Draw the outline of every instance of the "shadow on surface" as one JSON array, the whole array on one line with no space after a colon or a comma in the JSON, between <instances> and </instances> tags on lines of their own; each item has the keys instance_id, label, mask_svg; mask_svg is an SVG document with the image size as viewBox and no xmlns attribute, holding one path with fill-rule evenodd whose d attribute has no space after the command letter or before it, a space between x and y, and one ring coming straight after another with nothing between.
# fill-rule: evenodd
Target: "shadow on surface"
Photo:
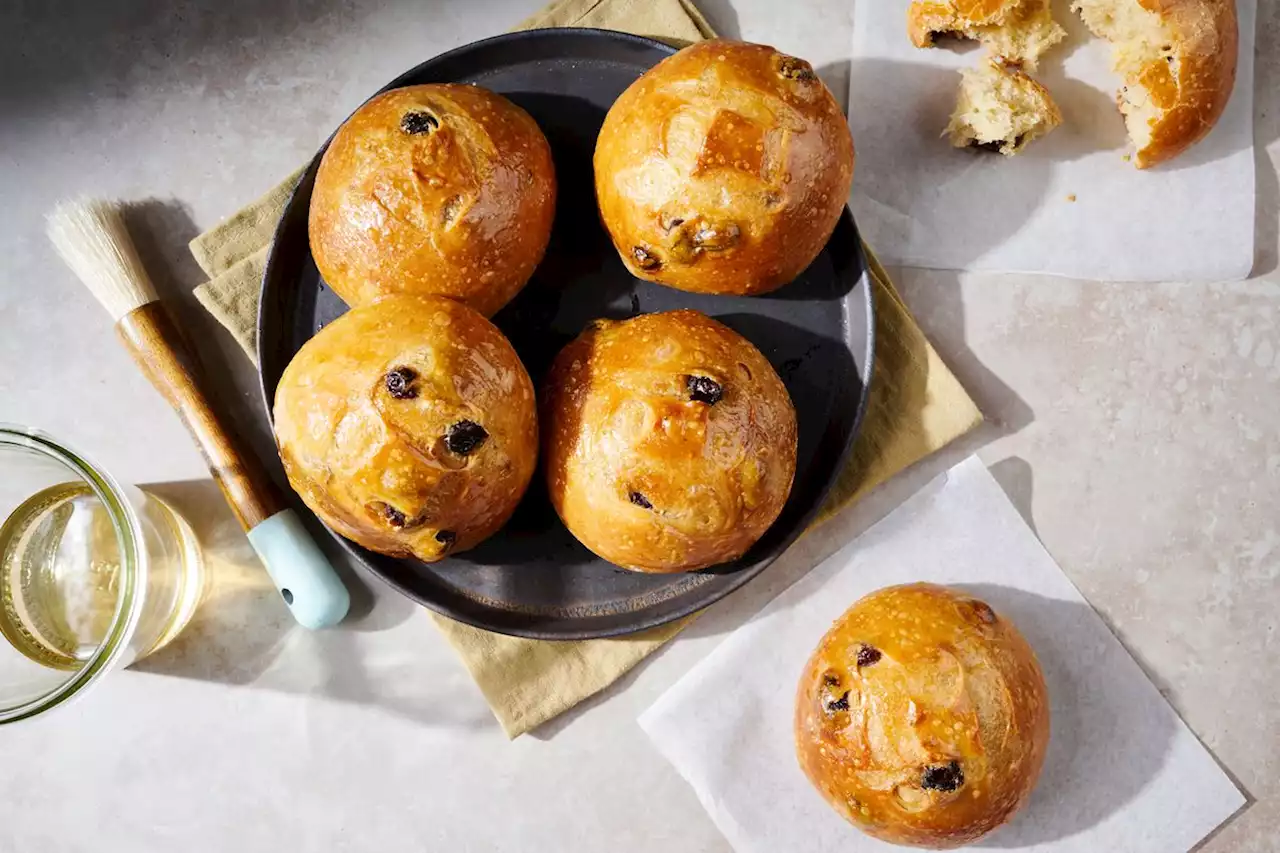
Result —
<instances>
[{"instance_id":1,"label":"shadow on surface","mask_svg":"<svg viewBox=\"0 0 1280 853\"><path fill-rule=\"evenodd\" d=\"M143 88L200 79L209 66L237 67L251 62L254 50L296 49L316 32L333 33L359 26L359 21L384 3L353 4L344 0L302 0L298 2L262 2L258 0L114 0L108 4L82 0L49 0L45 2L0 4L0 120L15 120L54 109L71 113L76 103L95 98L122 99Z\"/></svg>"},{"instance_id":2,"label":"shadow on surface","mask_svg":"<svg viewBox=\"0 0 1280 853\"><path fill-rule=\"evenodd\" d=\"M493 319L515 346L537 388L556 354L591 320L600 315L601 304L627 301L635 282L621 265L597 214L592 163L595 139L607 113L604 107L583 98L553 92L507 92L509 98L532 115L543 131L552 149L557 183L556 215L548 247L530 283Z\"/></svg>"},{"instance_id":3,"label":"shadow on surface","mask_svg":"<svg viewBox=\"0 0 1280 853\"><path fill-rule=\"evenodd\" d=\"M781 546L777 539L795 534L796 529L821 506L830 483L838 470L851 436L864 387L846 341L829 338L780 319L759 314L736 313L718 316L718 320L753 342L770 361L785 385L795 410L798 427L795 477L788 500L774 525L747 555L771 551Z\"/></svg>"},{"instance_id":4,"label":"shadow on surface","mask_svg":"<svg viewBox=\"0 0 1280 853\"><path fill-rule=\"evenodd\" d=\"M135 665L133 669L232 684L249 684L271 665L295 623L215 482L210 480L147 484L143 488L171 505L189 522L201 546L206 575L205 594L188 627L167 646Z\"/></svg>"},{"instance_id":5,"label":"shadow on surface","mask_svg":"<svg viewBox=\"0 0 1280 853\"><path fill-rule=\"evenodd\" d=\"M718 36L729 39L742 39L738 15L731 0L697 0L696 5L713 30Z\"/></svg>"},{"instance_id":6,"label":"shadow on surface","mask_svg":"<svg viewBox=\"0 0 1280 853\"><path fill-rule=\"evenodd\" d=\"M606 702L616 694L624 692L631 688L643 672L666 652L675 640L671 639L637 663L629 670L601 691L587 698L539 726L529 733L534 739L545 742L552 740L571 727L583 716ZM626 642L623 639L592 641L595 642Z\"/></svg>"},{"instance_id":7,"label":"shadow on surface","mask_svg":"<svg viewBox=\"0 0 1280 853\"><path fill-rule=\"evenodd\" d=\"M987 206L966 221L964 244L947 245L957 267L966 267L1019 232L1045 202L1054 163L1046 148L1058 133L1030 147L1013 162L996 153L972 149L954 149L942 136L954 108L959 76L955 71L926 64L860 57L851 63L850 77L859 84L851 88L848 112L858 156L854 179L853 208L862 220L863 233L880 243L908 245L919 229L937 225L919 221L920 211L946 207L955 199L984 197L991 186L1007 181L1009 170L1016 170L1019 193L1003 195L1000 206ZM901 95L887 102L877 93L889 90ZM878 130L885 125L901 129L891 136Z\"/></svg>"},{"instance_id":8,"label":"shadow on surface","mask_svg":"<svg viewBox=\"0 0 1280 853\"><path fill-rule=\"evenodd\" d=\"M1044 139L1036 142L1027 152L1036 151L1049 160L1074 160L1099 151L1115 151L1118 157L1129 143L1123 117L1116 108L1114 88L1120 87L1119 76L1107 83L1108 89L1098 89L1071 76L1065 70L1066 61L1077 51L1097 41L1079 16L1070 8L1072 0L1051 0L1053 17L1067 32L1066 38L1043 56L1032 76L1045 86L1062 113L1063 123Z\"/></svg>"},{"instance_id":9,"label":"shadow on surface","mask_svg":"<svg viewBox=\"0 0 1280 853\"><path fill-rule=\"evenodd\" d=\"M1033 473L1029 463L1018 457L1009 457L988 467L990 471L1032 532L1039 536L1034 520L1032 509L1033 505Z\"/></svg>"},{"instance_id":10,"label":"shadow on surface","mask_svg":"<svg viewBox=\"0 0 1280 853\"><path fill-rule=\"evenodd\" d=\"M1104 683L1081 677L1091 669L1107 672L1109 658L1128 655L1124 648L1093 629L1094 611L1085 604L1055 600L1002 586L974 584L961 586L1015 622L1036 653L1045 676L1050 699L1052 731L1043 771L1026 807L1007 825L976 845L991 848L1021 848L1052 843L1085 832L1124 808L1150 781L1162 767L1178 730L1174 712L1150 714L1149 686L1140 679L1112 678ZM1083 666L1082 659L1095 660L1096 667Z\"/></svg>"},{"instance_id":11,"label":"shadow on surface","mask_svg":"<svg viewBox=\"0 0 1280 853\"><path fill-rule=\"evenodd\" d=\"M1020 430L1034 420L1034 413L1018 394L988 370L966 346L963 302L958 273L939 271L899 271L898 276L922 277L930 282L928 293L913 287L913 300L930 299L929 317L935 324L920 330L929 334L926 341L911 325L912 319L888 290L876 294L877 344L870 402L848 470L839 477L835 499L855 500L803 536L753 582L704 613L688 630L692 636L719 635L733 630L783 590L947 469L996 439ZM899 470L890 461L902 447L894 439L916 442L924 429L925 404L941 405L929 395L926 343L930 340L987 419L985 423ZM1020 486L1014 497L1025 517L1030 517L1030 469L1023 463L1024 471L1008 464L1002 472ZM861 488L868 478L888 478L864 495Z\"/></svg>"},{"instance_id":12,"label":"shadow on surface","mask_svg":"<svg viewBox=\"0 0 1280 853\"><path fill-rule=\"evenodd\" d=\"M1275 273L1280 260L1280 162L1280 150L1276 151L1274 161L1267 148L1280 140L1280 63L1274 58L1280 47L1280 4L1263 0L1258 4L1257 45L1255 56L1254 132L1257 184L1254 277Z\"/></svg>"},{"instance_id":13,"label":"shadow on surface","mask_svg":"<svg viewBox=\"0 0 1280 853\"><path fill-rule=\"evenodd\" d=\"M755 300L768 300L780 302L828 302L843 299L863 282L860 276L861 264L857 255L860 237L850 215L842 215L835 225L823 251L792 281L777 289L751 298Z\"/></svg>"},{"instance_id":14,"label":"shadow on surface","mask_svg":"<svg viewBox=\"0 0 1280 853\"><path fill-rule=\"evenodd\" d=\"M465 674L453 670L437 672L405 639L420 631L426 643L434 632L422 609L389 589L376 596L360 582L354 583L349 567L337 565L353 595L353 611L339 628L310 632L296 625L213 480L148 484L142 488L166 501L188 520L201 544L207 578L206 592L190 624L170 644L131 667L137 671L280 692L320 696L338 701L373 706L423 724L465 725L478 728L492 723L467 702L456 708L446 702L441 680L465 680ZM418 625L405 625L416 617Z\"/></svg>"},{"instance_id":15,"label":"shadow on surface","mask_svg":"<svg viewBox=\"0 0 1280 853\"><path fill-rule=\"evenodd\" d=\"M179 200L150 198L128 204L124 213L126 225L159 297L175 320L202 369L204 385L216 410L249 445L277 483L284 483L275 447L263 410L252 365L231 337L195 298L193 290L208 279L191 254L187 244L199 234L186 206Z\"/></svg>"},{"instance_id":16,"label":"shadow on surface","mask_svg":"<svg viewBox=\"0 0 1280 853\"><path fill-rule=\"evenodd\" d=\"M888 270L899 285L899 292L907 306L919 306L919 311L914 315L920 327L947 366L974 400L990 428L994 428L1001 436L1014 434L1035 421L1034 411L1016 392L982 362L969 346L961 272L950 270L927 270L896 267ZM994 281L983 286L998 287L1000 282Z\"/></svg>"},{"instance_id":17,"label":"shadow on surface","mask_svg":"<svg viewBox=\"0 0 1280 853\"><path fill-rule=\"evenodd\" d=\"M830 90L843 111L848 113L851 60L844 59L815 68L818 75Z\"/></svg>"}]
</instances>

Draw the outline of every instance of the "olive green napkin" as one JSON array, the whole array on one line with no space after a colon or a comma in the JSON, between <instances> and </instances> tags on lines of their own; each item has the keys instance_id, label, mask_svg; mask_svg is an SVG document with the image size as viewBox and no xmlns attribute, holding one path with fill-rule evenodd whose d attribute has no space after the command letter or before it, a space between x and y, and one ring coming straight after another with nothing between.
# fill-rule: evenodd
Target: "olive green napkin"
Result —
<instances>
[{"instance_id":1,"label":"olive green napkin","mask_svg":"<svg viewBox=\"0 0 1280 853\"><path fill-rule=\"evenodd\" d=\"M976 406L925 338L870 251L876 319L876 358L869 406L850 462L840 474L818 521L823 521L878 484L968 432L982 420ZM534 641L486 632L432 613L432 618L466 665L506 733L513 737L534 728L608 686L686 626L688 619L624 638L565 642ZM211 280L195 290L198 299L240 343L252 360L256 357L254 342L258 298L266 252L277 221L300 173L296 173L243 210L192 241L190 250ZM586 26L626 31L681 44L714 34L689 0L559 0L520 25L520 29L557 26Z\"/></svg>"}]
</instances>

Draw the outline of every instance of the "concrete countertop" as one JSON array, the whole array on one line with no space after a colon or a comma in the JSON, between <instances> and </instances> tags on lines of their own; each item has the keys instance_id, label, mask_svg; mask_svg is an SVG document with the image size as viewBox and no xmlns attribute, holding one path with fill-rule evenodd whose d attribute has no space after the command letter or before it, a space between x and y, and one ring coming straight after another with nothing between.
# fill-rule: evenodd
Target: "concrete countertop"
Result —
<instances>
[{"instance_id":1,"label":"concrete countertop","mask_svg":"<svg viewBox=\"0 0 1280 853\"><path fill-rule=\"evenodd\" d=\"M1277 165L1280 161L1280 6L1263 1L1259 11L1256 130L1259 182L1257 274L1250 281L1209 286L1112 284L904 269L891 271L918 320L990 419L978 432L887 485L801 543L759 580L716 607L683 637L600 697L529 736L507 743L466 672L420 610L366 577L356 579L357 615L339 631L311 635L296 629L262 576L181 427L117 345L107 316L58 261L43 236L43 215L57 200L84 192L140 200L141 249L196 340L225 406L269 454L252 366L189 296L201 277L184 244L295 169L363 98L400 72L435 53L507 28L539 7L539 0L51 2L0 6L0 420L38 426L82 448L123 480L152 485L191 515L223 581L177 643L47 719L0 730L0 850L301 850L728 851L689 789L648 744L634 721L637 713L774 594L943 469L976 450L1051 552L1254 803L1203 847L1212 853L1272 851L1280 834L1280 639L1280 275L1277 271ZM810 59L843 99L849 68L851 0L709 0L700 3L721 33L766 42Z\"/></svg>"}]
</instances>

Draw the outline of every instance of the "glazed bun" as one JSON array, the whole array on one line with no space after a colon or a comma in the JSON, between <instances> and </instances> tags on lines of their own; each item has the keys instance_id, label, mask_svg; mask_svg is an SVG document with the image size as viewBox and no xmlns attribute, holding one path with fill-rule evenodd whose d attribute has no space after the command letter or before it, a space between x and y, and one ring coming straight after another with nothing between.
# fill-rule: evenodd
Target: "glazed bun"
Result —
<instances>
[{"instance_id":1,"label":"glazed bun","mask_svg":"<svg viewBox=\"0 0 1280 853\"><path fill-rule=\"evenodd\" d=\"M795 721L796 748L801 766L812 783L841 815L870 835L894 843L933 848L952 848L975 840L1004 823L1026 802L1040 773L1049 737L1049 705L1044 679L1033 651L1014 626L983 602L946 587L924 583L884 588L857 601L830 629L814 653L799 683Z\"/></svg>"},{"instance_id":2,"label":"glazed bun","mask_svg":"<svg viewBox=\"0 0 1280 853\"><path fill-rule=\"evenodd\" d=\"M696 311L682 310L619 321L598 321L557 355L543 394L544 459L551 501L568 529L590 550L616 565L643 572L672 572L698 569L739 558L774 522L788 497L796 466L797 421L788 392L764 355L736 332Z\"/></svg>"},{"instance_id":3,"label":"glazed bun","mask_svg":"<svg viewBox=\"0 0 1280 853\"><path fill-rule=\"evenodd\" d=\"M842 110L808 63L762 45L717 40L695 44L662 61L637 80L617 100L605 118L594 155L596 190L602 219L627 268L637 277L688 291L749 295L771 291L795 279L815 258L829 238L845 206L854 168L854 145Z\"/></svg>"},{"instance_id":4,"label":"glazed bun","mask_svg":"<svg viewBox=\"0 0 1280 853\"><path fill-rule=\"evenodd\" d=\"M282 375L274 401L275 432L288 480L310 509L336 532L376 552L431 561L472 547L499 529L511 515L530 481L536 463L537 427L533 385L511 345L492 323L463 304L438 297L397 296L354 309L326 326L300 349Z\"/></svg>"},{"instance_id":5,"label":"glazed bun","mask_svg":"<svg viewBox=\"0 0 1280 853\"><path fill-rule=\"evenodd\" d=\"M317 173L309 211L309 231L312 254L323 279L353 308L391 294L437 295L457 298L488 317L508 302L529 279L547 247L554 215L556 186L549 144L528 113L496 93L471 85L439 84L400 88L378 95L362 106L337 132L325 153Z\"/></svg>"}]
</instances>

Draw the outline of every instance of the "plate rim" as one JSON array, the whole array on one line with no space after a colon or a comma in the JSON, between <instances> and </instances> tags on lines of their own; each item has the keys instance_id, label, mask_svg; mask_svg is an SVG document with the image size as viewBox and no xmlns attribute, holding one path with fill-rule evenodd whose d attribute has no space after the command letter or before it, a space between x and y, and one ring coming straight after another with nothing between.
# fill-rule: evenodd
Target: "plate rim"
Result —
<instances>
[{"instance_id":1,"label":"plate rim","mask_svg":"<svg viewBox=\"0 0 1280 853\"><path fill-rule=\"evenodd\" d=\"M571 641L628 636L688 618L727 597L764 572L810 530L852 454L869 406L870 392L875 376L876 326L874 282L864 244L847 202L829 242L843 226L851 230L853 267L861 272L842 300L846 307L860 287L865 289L866 324L865 347L862 355L865 373L849 434L832 467L832 473L819 489L812 507L807 511L769 557L757 565L724 575L729 580L701 599L695 596L679 607L621 626L548 631L538 629L536 614L520 625L486 623L469 611L425 595L389 576L365 558L365 549L337 533L307 507L302 506L360 567L400 594L438 614L483 630L524 639ZM670 57L679 49L661 41L620 31L580 27L557 27L504 33L464 44L430 58L401 73L360 103L324 140L291 189L282 214L273 231L260 282L255 347L258 363L258 388L274 444L274 394L269 394L262 366L267 347L268 288L287 214L298 202L299 189L313 182L319 163L340 127L370 99L404 84L431 67L481 47L563 37L595 41L603 38L658 50ZM472 601L475 610L513 615L520 611L492 608ZM288 484L287 489L297 500L296 491Z\"/></svg>"}]
</instances>

